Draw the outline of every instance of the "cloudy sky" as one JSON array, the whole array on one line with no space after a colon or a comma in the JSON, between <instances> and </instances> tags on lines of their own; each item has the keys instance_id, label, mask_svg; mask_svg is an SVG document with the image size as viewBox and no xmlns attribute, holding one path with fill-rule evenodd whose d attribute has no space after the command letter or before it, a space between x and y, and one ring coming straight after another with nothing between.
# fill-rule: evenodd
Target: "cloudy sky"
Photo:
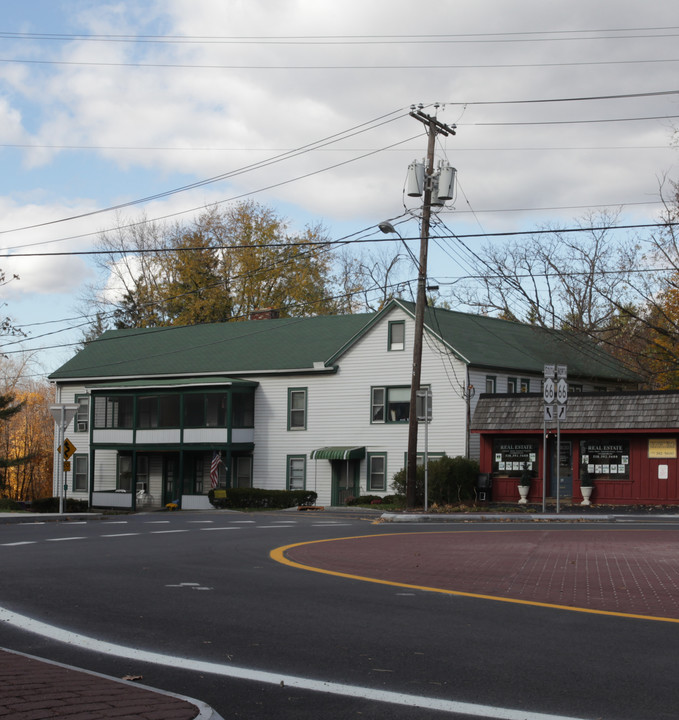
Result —
<instances>
[{"instance_id":1,"label":"cloudy sky","mask_svg":"<svg viewBox=\"0 0 679 720\"><path fill-rule=\"evenodd\" d=\"M351 235L384 239L376 225L386 218L414 218L398 227L405 237L417 237L416 202L402 195L407 165L426 154L425 128L408 114L413 103L457 129L457 135L438 140L437 156L458 168L457 199L439 216L443 226L460 235L534 229L548 223L568 226L591 209L619 208L623 224L653 222L659 217L658 188L661 177L679 178L672 131L679 126L679 8L675 0L568 0L479 0L466 4L444 0L432 6L405 0L83 0L28 0L4 3L0 35L0 269L21 277L0 289L5 310L29 336L20 346L4 338L3 351L38 350L34 372L50 373L71 356L87 319L77 302L80 285L97 279L90 255L75 254L94 249L97 235L123 219L174 217L188 221L205 205L249 198L275 209L297 227L322 221L333 239ZM465 274L464 262L449 239L435 244L429 274L442 285ZM199 187L165 194L199 182Z\"/></svg>"}]
</instances>

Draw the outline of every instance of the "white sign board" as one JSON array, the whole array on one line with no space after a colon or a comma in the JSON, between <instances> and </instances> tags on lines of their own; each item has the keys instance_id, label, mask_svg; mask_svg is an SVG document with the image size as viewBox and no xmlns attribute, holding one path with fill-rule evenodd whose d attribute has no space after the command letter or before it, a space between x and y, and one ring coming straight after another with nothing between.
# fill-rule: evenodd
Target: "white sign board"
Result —
<instances>
[{"instance_id":1,"label":"white sign board","mask_svg":"<svg viewBox=\"0 0 679 720\"><path fill-rule=\"evenodd\" d=\"M557 383L556 394L557 402L561 404L565 404L568 399L568 384L566 379L560 378Z\"/></svg>"},{"instance_id":2,"label":"white sign board","mask_svg":"<svg viewBox=\"0 0 679 720\"><path fill-rule=\"evenodd\" d=\"M543 388L543 396L545 404L550 405L554 403L555 397L555 384L553 378L545 378Z\"/></svg>"},{"instance_id":3,"label":"white sign board","mask_svg":"<svg viewBox=\"0 0 679 720\"><path fill-rule=\"evenodd\" d=\"M79 408L79 405L74 403L65 403L61 404L49 405L49 411L53 418L56 424L65 429L73 418L74 418Z\"/></svg>"}]
</instances>

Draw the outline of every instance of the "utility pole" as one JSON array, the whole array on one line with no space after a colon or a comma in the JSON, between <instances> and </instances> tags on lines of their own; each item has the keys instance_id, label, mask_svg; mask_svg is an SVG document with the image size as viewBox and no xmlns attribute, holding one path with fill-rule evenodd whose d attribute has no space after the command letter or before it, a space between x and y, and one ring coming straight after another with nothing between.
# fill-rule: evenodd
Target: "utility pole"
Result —
<instances>
[{"instance_id":1,"label":"utility pole","mask_svg":"<svg viewBox=\"0 0 679 720\"><path fill-rule=\"evenodd\" d=\"M416 491L418 422L416 410L417 393L420 388L424 319L424 314L426 303L426 288L428 245L431 213L433 183L435 175L434 164L435 139L437 135L455 135L455 129L442 123L435 118L424 113L420 107L416 108L412 106L410 116L424 124L428 135L428 141L424 188L417 287L410 402L406 483L406 508L414 508L416 503Z\"/></svg>"}]
</instances>

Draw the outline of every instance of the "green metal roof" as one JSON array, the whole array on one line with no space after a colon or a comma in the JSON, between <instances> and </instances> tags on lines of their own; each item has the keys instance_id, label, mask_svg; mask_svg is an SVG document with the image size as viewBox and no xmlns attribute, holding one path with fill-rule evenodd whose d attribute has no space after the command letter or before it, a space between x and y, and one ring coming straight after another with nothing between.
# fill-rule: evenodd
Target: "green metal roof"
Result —
<instances>
[{"instance_id":1,"label":"green metal roof","mask_svg":"<svg viewBox=\"0 0 679 720\"><path fill-rule=\"evenodd\" d=\"M198 376L219 376L215 382L234 382L224 375L234 376L312 370L332 366L352 345L386 315L399 308L414 316L415 304L395 299L379 313L265 320L108 331L49 376L53 380L115 380L153 378L174 378L186 382L197 380ZM620 382L639 383L640 378L595 344L568 333L489 317L427 307L425 311L425 328L428 333L441 339L450 350L466 364L480 368L542 374L544 363L567 364L569 377L588 378Z\"/></svg>"},{"instance_id":2,"label":"green metal roof","mask_svg":"<svg viewBox=\"0 0 679 720\"><path fill-rule=\"evenodd\" d=\"M349 315L250 321L107 331L49 376L51 380L110 378L137 378L141 377L216 374L228 374L279 372L313 368L315 363L323 363L341 346L352 338L366 323L372 314Z\"/></svg>"},{"instance_id":3,"label":"green metal roof","mask_svg":"<svg viewBox=\"0 0 679 720\"><path fill-rule=\"evenodd\" d=\"M310 459L343 460L363 459L365 456L365 446L327 446L311 451L310 455Z\"/></svg>"},{"instance_id":4,"label":"green metal roof","mask_svg":"<svg viewBox=\"0 0 679 720\"><path fill-rule=\"evenodd\" d=\"M565 331L547 329L537 326L490 317L427 307L425 311L425 325L428 332L439 337L462 360L471 365L483 368L543 373L544 363L566 364L569 377L607 379L611 381L638 383L641 378L593 342ZM398 300L398 304L414 316L415 304Z\"/></svg>"}]
</instances>

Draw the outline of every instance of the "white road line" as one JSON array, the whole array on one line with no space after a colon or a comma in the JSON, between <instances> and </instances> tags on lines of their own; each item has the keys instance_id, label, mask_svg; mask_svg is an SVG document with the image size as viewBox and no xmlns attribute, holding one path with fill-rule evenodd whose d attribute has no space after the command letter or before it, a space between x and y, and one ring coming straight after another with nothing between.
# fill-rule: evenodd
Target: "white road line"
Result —
<instances>
[{"instance_id":1,"label":"white road line","mask_svg":"<svg viewBox=\"0 0 679 720\"><path fill-rule=\"evenodd\" d=\"M210 527L208 528L200 528L201 531L213 531L232 530L238 530L242 528L234 527Z\"/></svg>"},{"instance_id":2,"label":"white road line","mask_svg":"<svg viewBox=\"0 0 679 720\"><path fill-rule=\"evenodd\" d=\"M339 683L270 672L153 652L106 642L45 623L0 607L0 620L20 629L83 649L140 662L145 662L200 673L204 673L279 686L284 686L354 698L359 697L369 701L455 713L498 720L582 720L575 717L497 707L467 702L407 694L375 688L348 685Z\"/></svg>"},{"instance_id":3,"label":"white road line","mask_svg":"<svg viewBox=\"0 0 679 720\"><path fill-rule=\"evenodd\" d=\"M4 543L0 546L10 547L14 546L27 545L36 544L37 541L20 541L22 542Z\"/></svg>"},{"instance_id":4,"label":"white road line","mask_svg":"<svg viewBox=\"0 0 679 720\"><path fill-rule=\"evenodd\" d=\"M161 520L157 521L146 521L146 524L168 524L171 522L168 520Z\"/></svg>"},{"instance_id":5,"label":"white road line","mask_svg":"<svg viewBox=\"0 0 679 720\"><path fill-rule=\"evenodd\" d=\"M270 525L266 526L262 525L258 525L257 528L260 529L284 529L289 526L279 525Z\"/></svg>"},{"instance_id":6,"label":"white road line","mask_svg":"<svg viewBox=\"0 0 679 720\"><path fill-rule=\"evenodd\" d=\"M183 529L172 529L174 530L169 530L151 531L151 534L161 534L180 533L184 533L189 532L189 530Z\"/></svg>"},{"instance_id":7,"label":"white road line","mask_svg":"<svg viewBox=\"0 0 679 720\"><path fill-rule=\"evenodd\" d=\"M331 526L336 527L349 526L352 524L350 523L340 523L326 522L324 523L312 523L313 528L314 527L326 527Z\"/></svg>"},{"instance_id":8,"label":"white road line","mask_svg":"<svg viewBox=\"0 0 679 720\"><path fill-rule=\"evenodd\" d=\"M104 525L126 524L128 524L128 522L127 520L124 520L120 521L110 521L102 523Z\"/></svg>"},{"instance_id":9,"label":"white road line","mask_svg":"<svg viewBox=\"0 0 679 720\"><path fill-rule=\"evenodd\" d=\"M119 533L103 534L99 537L109 538L118 537L124 537L137 536L141 533L133 532L129 532L131 533Z\"/></svg>"},{"instance_id":10,"label":"white road line","mask_svg":"<svg viewBox=\"0 0 679 720\"><path fill-rule=\"evenodd\" d=\"M72 540L76 540L87 539L85 536L71 536L73 537L55 538L49 538L45 540L48 542L59 542Z\"/></svg>"},{"instance_id":11,"label":"white road line","mask_svg":"<svg viewBox=\"0 0 679 720\"><path fill-rule=\"evenodd\" d=\"M233 520L235 521L230 521L234 524L253 524L256 522L253 520Z\"/></svg>"},{"instance_id":12,"label":"white road line","mask_svg":"<svg viewBox=\"0 0 679 720\"><path fill-rule=\"evenodd\" d=\"M213 520L190 520L186 523L193 524L210 524L214 522Z\"/></svg>"}]
</instances>

